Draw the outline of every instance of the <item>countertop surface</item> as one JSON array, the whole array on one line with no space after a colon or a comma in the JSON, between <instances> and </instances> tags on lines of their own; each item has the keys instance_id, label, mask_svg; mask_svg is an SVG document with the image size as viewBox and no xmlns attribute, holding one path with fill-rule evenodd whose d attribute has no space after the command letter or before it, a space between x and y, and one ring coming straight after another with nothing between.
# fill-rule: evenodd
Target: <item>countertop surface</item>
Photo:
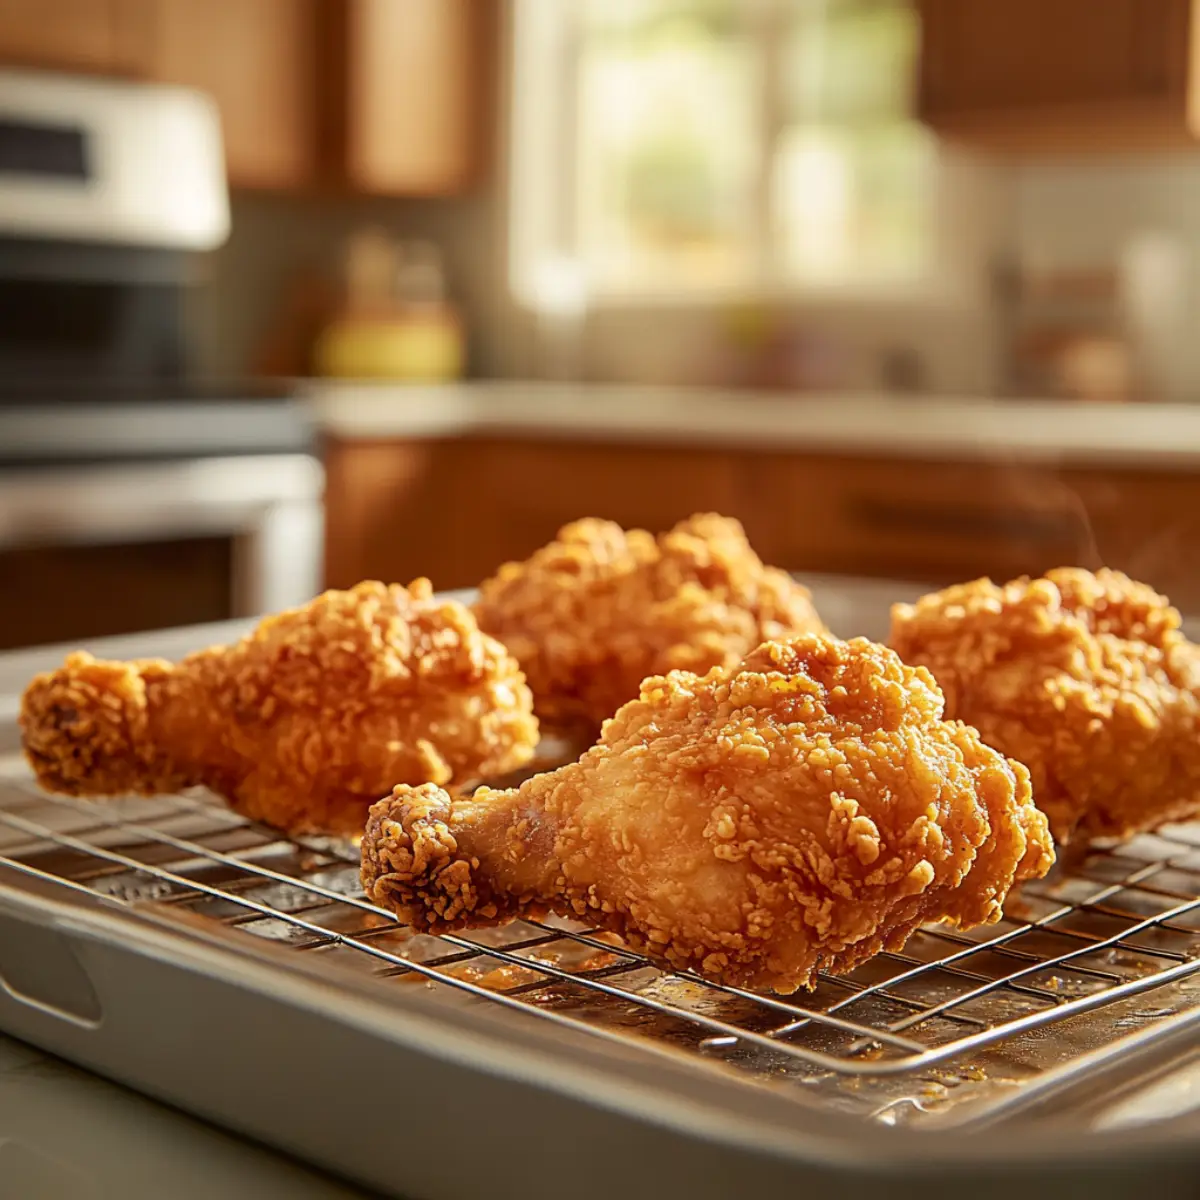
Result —
<instances>
[{"instance_id":1,"label":"countertop surface","mask_svg":"<svg viewBox=\"0 0 1200 1200\"><path fill-rule=\"evenodd\" d=\"M319 429L344 439L430 439L478 435L631 443L716 445L779 450L902 455L924 458L993 458L1062 463L1153 465L1178 468L1200 464L1200 405L1113 404L858 395L777 395L677 388L541 383L492 383L421 386L310 381L301 387Z\"/></svg>"},{"instance_id":2,"label":"countertop surface","mask_svg":"<svg viewBox=\"0 0 1200 1200\"><path fill-rule=\"evenodd\" d=\"M240 1200L354 1200L368 1195L263 1148L201 1122L0 1034L0 1197L15 1200L143 1200L213 1200L216 1196Z\"/></svg>"},{"instance_id":3,"label":"countertop surface","mask_svg":"<svg viewBox=\"0 0 1200 1200\"><path fill-rule=\"evenodd\" d=\"M295 402L228 401L0 408L0 469L147 459L306 451L321 434L349 440L425 440L477 436L620 444L713 446L759 450L941 459L1145 466L1179 469L1200 466L1200 405L1109 404L869 394L776 394L679 387L531 382L471 382L429 385L303 380L292 382Z\"/></svg>"},{"instance_id":4,"label":"countertop surface","mask_svg":"<svg viewBox=\"0 0 1200 1200\"><path fill-rule=\"evenodd\" d=\"M0 403L0 467L13 468L160 460L254 454L311 454L317 437L308 404L281 398L215 398L205 401L184 397L139 403L119 400L70 403Z\"/></svg>"}]
</instances>

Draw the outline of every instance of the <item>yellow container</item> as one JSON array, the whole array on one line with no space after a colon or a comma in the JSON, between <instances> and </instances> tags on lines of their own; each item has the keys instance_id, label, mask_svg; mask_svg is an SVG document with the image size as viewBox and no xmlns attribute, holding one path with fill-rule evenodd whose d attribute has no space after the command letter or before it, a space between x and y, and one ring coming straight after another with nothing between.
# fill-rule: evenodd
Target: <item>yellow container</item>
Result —
<instances>
[{"instance_id":1,"label":"yellow container","mask_svg":"<svg viewBox=\"0 0 1200 1200\"><path fill-rule=\"evenodd\" d=\"M414 382L443 382L461 377L465 367L465 348L461 325L452 313L440 309L425 313L418 312L387 318L347 317L333 321L320 335L314 347L313 367L318 375L337 378L392 379Z\"/></svg>"}]
</instances>

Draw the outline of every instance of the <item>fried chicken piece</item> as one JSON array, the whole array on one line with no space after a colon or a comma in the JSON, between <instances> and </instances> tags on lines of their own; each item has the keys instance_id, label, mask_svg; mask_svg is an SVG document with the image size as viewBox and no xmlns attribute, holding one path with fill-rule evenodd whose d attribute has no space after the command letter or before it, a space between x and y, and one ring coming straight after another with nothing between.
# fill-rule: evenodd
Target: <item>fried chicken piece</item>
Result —
<instances>
[{"instance_id":1,"label":"fried chicken piece","mask_svg":"<svg viewBox=\"0 0 1200 1200\"><path fill-rule=\"evenodd\" d=\"M1163 596L1115 571L1063 568L1037 579L1022 578L999 587L986 578L963 584L893 607L891 644L907 663L928 667L946 694L948 713L975 726L986 743L1029 766L1038 805L1047 813L1057 841L1125 836L1200 813L1200 649L1182 635L1179 614Z\"/></svg>"},{"instance_id":2,"label":"fried chicken piece","mask_svg":"<svg viewBox=\"0 0 1200 1200\"><path fill-rule=\"evenodd\" d=\"M436 786L400 787L372 808L362 847L364 888L372 899L418 930L438 932L553 912L619 933L629 945L673 970L690 969L716 981L787 993L813 983L818 969L845 973L883 948L899 949L920 923L944 919L964 927L994 921L1013 882L1046 873L1054 858L1045 818L1032 803L1028 772L983 744L972 728L942 719L942 697L928 672L907 667L887 648L861 638L847 643L812 634L756 648L741 664L699 675L681 671L645 680L639 698L624 705L580 760L503 792L483 787L472 798L452 799Z\"/></svg>"},{"instance_id":3,"label":"fried chicken piece","mask_svg":"<svg viewBox=\"0 0 1200 1200\"><path fill-rule=\"evenodd\" d=\"M635 697L643 679L678 668L702 673L715 666L731 667L761 642L824 630L808 591L781 570L765 567L750 546L738 521L715 515L694 515L658 538L644 530L626 531L613 522L587 518L564 527L553 541L522 563L507 563L484 585L474 610L482 628L504 642L521 663L534 694L536 710L542 722L561 729L579 726L592 733L623 703Z\"/></svg>"},{"instance_id":4,"label":"fried chicken piece","mask_svg":"<svg viewBox=\"0 0 1200 1200\"><path fill-rule=\"evenodd\" d=\"M62 668L35 678L24 694L21 717L26 754L42 787L75 795L153 794L204 784L253 819L293 832L359 833L370 805L399 781L445 783L511 769L531 759L538 736L531 695L515 660L493 639L481 633L464 605L435 598L427 579L405 588L367 581L348 591L328 591L306 606L268 617L238 644L195 652L176 665L160 660L106 663L81 652L68 657Z\"/></svg>"}]
</instances>

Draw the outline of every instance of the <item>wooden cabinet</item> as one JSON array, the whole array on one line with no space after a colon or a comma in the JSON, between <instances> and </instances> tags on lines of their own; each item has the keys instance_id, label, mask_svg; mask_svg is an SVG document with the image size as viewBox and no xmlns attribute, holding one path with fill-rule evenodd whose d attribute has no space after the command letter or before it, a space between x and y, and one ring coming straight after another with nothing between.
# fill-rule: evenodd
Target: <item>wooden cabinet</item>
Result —
<instances>
[{"instance_id":1,"label":"wooden cabinet","mask_svg":"<svg viewBox=\"0 0 1200 1200\"><path fill-rule=\"evenodd\" d=\"M446 195L469 189L485 172L492 112L491 91L497 47L498 0L51 0L0 0L0 62L148 79L191 87L212 95L220 109L230 182L236 187L407 195Z\"/></svg>"},{"instance_id":2,"label":"wooden cabinet","mask_svg":"<svg viewBox=\"0 0 1200 1200\"><path fill-rule=\"evenodd\" d=\"M552 538L563 525L588 515L611 520L624 526L663 529L697 511L722 511L737 514L740 497L737 460L724 452L688 447L571 444L515 439L467 441L464 477L479 499L461 525L461 585L473 585L505 561L524 557Z\"/></svg>"},{"instance_id":3,"label":"wooden cabinet","mask_svg":"<svg viewBox=\"0 0 1200 1200\"><path fill-rule=\"evenodd\" d=\"M435 442L375 442L367 443L331 443L326 452L325 585L346 588L365 578L407 583L424 574L442 588L457 586L448 579L442 580L445 551L438 553L437 544L445 539L452 516L449 504L438 505L434 472L449 465L445 457L453 453L453 445Z\"/></svg>"},{"instance_id":4,"label":"wooden cabinet","mask_svg":"<svg viewBox=\"0 0 1200 1200\"><path fill-rule=\"evenodd\" d=\"M484 98L490 54L486 32L495 0L206 0L146 0L155 10L155 77L210 92L221 109L230 179L235 186L289 190L312 189L399 195L450 194L467 188L480 175L484 158Z\"/></svg>"},{"instance_id":5,"label":"wooden cabinet","mask_svg":"<svg viewBox=\"0 0 1200 1200\"><path fill-rule=\"evenodd\" d=\"M444 194L464 190L476 181L484 168L487 97L494 40L495 0L349 0L344 6L344 95L340 96L341 128L334 131L335 166L353 189L384 194Z\"/></svg>"},{"instance_id":6,"label":"wooden cabinet","mask_svg":"<svg viewBox=\"0 0 1200 1200\"><path fill-rule=\"evenodd\" d=\"M754 544L764 558L789 570L897 579L940 586L987 575L1001 581L1066 565L1117 568L1160 589L1189 612L1200 612L1200 578L1192 565L1200 558L1200 474L986 462L922 462L913 460L779 455L762 456L747 475L742 508L753 515Z\"/></svg>"},{"instance_id":7,"label":"wooden cabinet","mask_svg":"<svg viewBox=\"0 0 1200 1200\"><path fill-rule=\"evenodd\" d=\"M524 557L552 538L561 526L584 515L613 519L624 525L663 529L696 511L720 511L740 516L739 461L721 451L651 447L573 445L515 439L471 439L442 442L333 442L326 453L326 582L331 586L349 586L365 577L405 583L426 574L439 589L475 586L505 561Z\"/></svg>"},{"instance_id":8,"label":"wooden cabinet","mask_svg":"<svg viewBox=\"0 0 1200 1200\"><path fill-rule=\"evenodd\" d=\"M0 64L123 75L138 75L146 68L148 51L147 13L143 0L55 0L51 5L44 0L0 0Z\"/></svg>"},{"instance_id":9,"label":"wooden cabinet","mask_svg":"<svg viewBox=\"0 0 1200 1200\"><path fill-rule=\"evenodd\" d=\"M153 76L160 80L191 87L211 94L220 110L230 184L252 188L297 189L312 185L316 168L314 75L317 69L315 0L203 0L149 0L153 27Z\"/></svg>"},{"instance_id":10,"label":"wooden cabinet","mask_svg":"<svg viewBox=\"0 0 1200 1200\"><path fill-rule=\"evenodd\" d=\"M717 511L739 518L763 559L791 571L840 574L942 585L988 574L999 581L1064 565L1114 566L1157 587L1190 613L1200 609L1200 474L850 456L682 447L576 444L501 437L427 442L333 442L327 451L327 583L345 587L367 577L403 582L427 574L438 588L474 587L506 560L527 556L573 518L597 516L660 532L695 511Z\"/></svg>"},{"instance_id":11,"label":"wooden cabinet","mask_svg":"<svg viewBox=\"0 0 1200 1200\"><path fill-rule=\"evenodd\" d=\"M1083 566L1101 563L1123 570L1132 577L1141 579L1168 595L1175 604L1189 614L1200 614L1200 575L1195 568L1200 559L1200 473L1139 470L1112 471L1075 469L1061 472L1061 483L1074 497L1090 523L1092 561L1083 561Z\"/></svg>"},{"instance_id":12,"label":"wooden cabinet","mask_svg":"<svg viewBox=\"0 0 1200 1200\"><path fill-rule=\"evenodd\" d=\"M1055 472L1038 467L826 456L816 457L781 454L762 456L748 474L746 508L755 514L756 542L772 561L791 570L850 574L942 583L989 574L1001 579L1069 563L1095 566L1089 522L1078 497Z\"/></svg>"},{"instance_id":13,"label":"wooden cabinet","mask_svg":"<svg viewBox=\"0 0 1200 1200\"><path fill-rule=\"evenodd\" d=\"M921 117L943 133L1002 149L1037 150L1136 149L1182 141L1200 132L1194 96L1196 64L1191 0L957 0L918 0L923 25L919 103Z\"/></svg>"}]
</instances>

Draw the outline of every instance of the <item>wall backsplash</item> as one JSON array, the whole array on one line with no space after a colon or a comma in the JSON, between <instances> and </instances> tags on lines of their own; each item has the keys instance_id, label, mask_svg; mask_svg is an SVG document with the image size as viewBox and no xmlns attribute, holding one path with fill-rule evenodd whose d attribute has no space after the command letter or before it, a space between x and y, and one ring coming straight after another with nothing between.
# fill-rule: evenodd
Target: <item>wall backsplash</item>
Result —
<instances>
[{"instance_id":1,"label":"wall backsplash","mask_svg":"<svg viewBox=\"0 0 1200 1200\"><path fill-rule=\"evenodd\" d=\"M471 374L502 375L512 372L512 347L504 332L511 323L511 309L503 284L503 269L494 198L486 193L451 200L315 199L242 193L232 197L232 237L203 264L204 283L194 291L193 315L199 368L210 375L235 376L252 370L262 344L286 299L288 288L299 270L314 269L335 284L346 237L364 225L380 226L403 237L432 240L443 252L451 295L464 311L469 329Z\"/></svg>"},{"instance_id":2,"label":"wall backsplash","mask_svg":"<svg viewBox=\"0 0 1200 1200\"><path fill-rule=\"evenodd\" d=\"M1130 157L1026 162L1012 169L1012 247L1015 259L1033 274L1084 277L1114 271L1119 294L1117 319L1134 344L1134 350L1157 399L1182 400L1200 399L1200 341L1195 314L1200 300L1200 154L1171 153Z\"/></svg>"},{"instance_id":3,"label":"wall backsplash","mask_svg":"<svg viewBox=\"0 0 1200 1200\"><path fill-rule=\"evenodd\" d=\"M978 395L997 388L1002 374L996 308L984 285L989 259L1006 249L1033 270L1085 271L1119 267L1133 247L1151 247L1150 304L1164 311L1144 322L1144 354L1154 357L1164 399L1200 396L1200 340L1190 326L1200 292L1200 156L1179 154L1137 158L971 165L948 195L944 219L959 228L952 240L973 284L926 303L820 301L770 306L775 318L803 329L805 337L840 348L854 365L846 373L847 386L876 387L889 356L918 364L922 390ZM452 294L468 321L472 375L507 378L536 377L541 369L533 319L514 303L506 283L504 206L498 185L477 195L453 200L334 200L239 194L233 198L233 236L205 265L209 285L197 290L194 308L200 366L213 375L236 375L250 369L295 270L308 264L334 277L345 237L359 226L378 223L404 236L433 239L444 253ZM578 357L583 376L599 380L668 383L724 382L708 351L728 314L717 308L683 304L626 309L608 308L589 314ZM1151 285L1163 279L1157 302Z\"/></svg>"}]
</instances>

